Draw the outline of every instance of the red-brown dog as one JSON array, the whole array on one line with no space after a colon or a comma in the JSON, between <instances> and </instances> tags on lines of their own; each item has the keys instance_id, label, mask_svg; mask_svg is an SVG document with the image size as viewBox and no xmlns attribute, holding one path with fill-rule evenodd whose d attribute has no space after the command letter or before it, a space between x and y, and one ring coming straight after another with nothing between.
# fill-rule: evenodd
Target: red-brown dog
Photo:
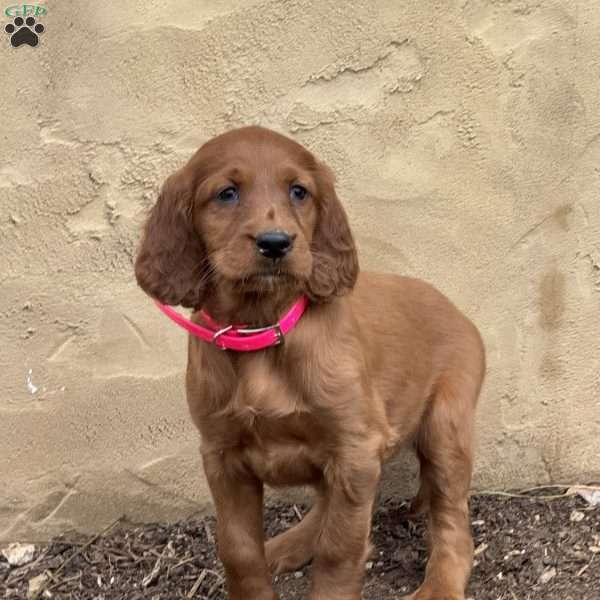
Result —
<instances>
[{"instance_id":1,"label":"red-brown dog","mask_svg":"<svg viewBox=\"0 0 600 600\"><path fill-rule=\"evenodd\" d=\"M421 487L414 505L429 511L430 553L424 582L411 600L462 600L473 560L468 501L472 467L474 411L484 375L484 350L478 330L443 295L422 281L392 275L359 273L356 250L344 210L337 198L331 172L300 144L267 129L250 127L228 132L204 144L183 169L168 178L148 220L135 268L139 285L159 302L193 308L193 322L209 331L215 322L258 327L275 324L304 296L310 301L302 317L287 333L278 331L266 348L253 351L222 350L223 340L247 336L234 328L215 333L213 344L190 335L187 377L187 396L192 417L201 434L203 464L217 511L219 553L225 567L231 600L275 600L271 574L293 569L313 560L310 600L359 600L369 547L370 522L383 462L405 446L415 447L421 466ZM262 516L264 482L273 486L311 485L316 491L315 505L300 524L265 543Z\"/></svg>"}]
</instances>

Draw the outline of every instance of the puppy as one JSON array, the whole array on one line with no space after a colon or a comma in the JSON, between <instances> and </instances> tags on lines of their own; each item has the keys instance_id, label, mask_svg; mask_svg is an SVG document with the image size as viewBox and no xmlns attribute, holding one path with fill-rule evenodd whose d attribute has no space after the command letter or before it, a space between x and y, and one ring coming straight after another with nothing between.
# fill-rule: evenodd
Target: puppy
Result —
<instances>
[{"instance_id":1,"label":"puppy","mask_svg":"<svg viewBox=\"0 0 600 600\"><path fill-rule=\"evenodd\" d=\"M190 414L201 435L203 466L216 508L218 545L231 600L276 600L271 574L294 570L312 560L311 600L359 600L369 547L370 523L383 463L405 446L415 448L420 464L420 488L413 507L429 512L429 559L423 584L408 598L415 600L463 600L474 553L467 505L472 470L474 413L485 370L484 347L476 327L442 294L420 280L392 275L359 272L357 253L345 212L336 194L332 172L300 144L260 126L229 131L205 143L183 168L167 179L148 219L134 269L141 289L161 304L192 308L186 385ZM262 516L264 486L313 486L315 494L314 506L299 524L265 543Z\"/></svg>"}]
</instances>

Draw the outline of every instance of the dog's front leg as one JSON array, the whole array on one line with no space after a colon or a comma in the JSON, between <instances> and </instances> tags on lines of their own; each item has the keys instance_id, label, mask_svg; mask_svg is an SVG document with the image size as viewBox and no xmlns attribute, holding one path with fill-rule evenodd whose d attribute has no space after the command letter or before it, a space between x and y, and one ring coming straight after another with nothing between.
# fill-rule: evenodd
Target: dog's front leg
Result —
<instances>
[{"instance_id":1,"label":"dog's front leg","mask_svg":"<svg viewBox=\"0 0 600 600\"><path fill-rule=\"evenodd\" d=\"M340 461L336 460L325 471L326 490L326 506L319 537L316 542L313 569L313 581L309 600L360 600L365 568L365 563L370 547L369 541L373 506L375 500L381 469L379 458L371 455L366 449L355 448Z\"/></svg>"},{"instance_id":2,"label":"dog's front leg","mask_svg":"<svg viewBox=\"0 0 600 600\"><path fill-rule=\"evenodd\" d=\"M217 513L217 536L218 554L225 568L226 582L230 600L277 600L277 596L273 590L270 571L265 558L263 523L263 483L249 476L240 477L228 472L223 455L216 453L203 453L203 459L205 472Z\"/></svg>"}]
</instances>

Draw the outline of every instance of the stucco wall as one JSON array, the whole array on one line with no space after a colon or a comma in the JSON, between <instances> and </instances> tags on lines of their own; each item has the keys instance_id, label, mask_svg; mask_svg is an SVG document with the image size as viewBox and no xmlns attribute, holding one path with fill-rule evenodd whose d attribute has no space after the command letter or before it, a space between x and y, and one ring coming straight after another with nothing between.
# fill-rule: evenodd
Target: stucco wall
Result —
<instances>
[{"instance_id":1,"label":"stucco wall","mask_svg":"<svg viewBox=\"0 0 600 600\"><path fill-rule=\"evenodd\" d=\"M40 46L12 48L5 33L1 41L0 132L0 539L37 539L68 528L95 530L123 513L133 520L176 518L207 504L196 434L188 420L182 389L186 341L135 286L131 265L140 225L164 177L188 158L201 142L229 127L252 123L274 127L306 144L334 168L359 244L363 267L426 277L454 299L480 326L488 348L489 370L479 412L478 487L507 487L546 482L600 479L600 37L600 4L594 0L339 1L184 1L48 2ZM401 487L393 477L387 487Z\"/></svg>"}]
</instances>

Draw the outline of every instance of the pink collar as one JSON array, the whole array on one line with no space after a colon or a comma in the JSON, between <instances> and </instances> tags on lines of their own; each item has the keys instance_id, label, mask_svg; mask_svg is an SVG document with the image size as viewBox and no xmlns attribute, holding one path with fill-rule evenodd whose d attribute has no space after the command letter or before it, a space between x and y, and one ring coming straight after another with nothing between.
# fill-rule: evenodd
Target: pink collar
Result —
<instances>
[{"instance_id":1,"label":"pink collar","mask_svg":"<svg viewBox=\"0 0 600 600\"><path fill-rule=\"evenodd\" d=\"M241 325L234 325L224 326L217 323L204 311L200 313L202 318L209 328L203 327L186 318L170 306L164 305L156 301L158 308L174 322L193 335L203 340L214 344L224 350L247 351L256 351L269 347L283 344L285 335L297 324L306 309L308 302L307 297L303 295L299 298L285 315L276 324L265 327L248 329Z\"/></svg>"}]
</instances>

